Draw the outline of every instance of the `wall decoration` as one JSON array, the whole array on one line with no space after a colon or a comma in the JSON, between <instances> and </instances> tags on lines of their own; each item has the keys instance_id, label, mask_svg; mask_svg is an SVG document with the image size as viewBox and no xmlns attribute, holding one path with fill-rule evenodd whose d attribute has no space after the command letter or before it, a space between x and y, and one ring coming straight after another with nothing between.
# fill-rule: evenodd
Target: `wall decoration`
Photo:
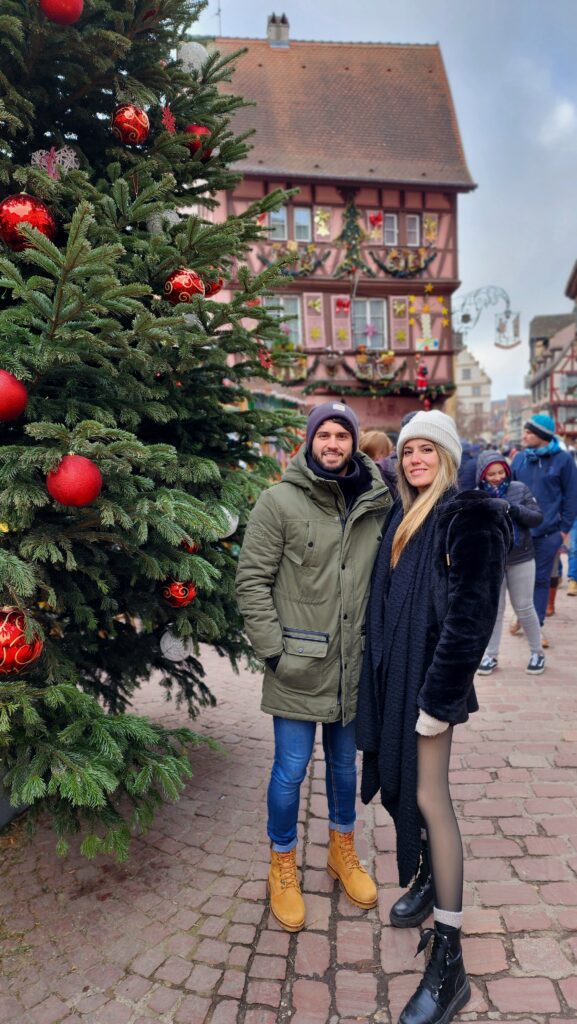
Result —
<instances>
[{"instance_id":1,"label":"wall decoration","mask_svg":"<svg viewBox=\"0 0 577 1024\"><path fill-rule=\"evenodd\" d=\"M406 349L409 345L409 302L406 296L400 297L391 297L389 308L390 314L390 336L396 349Z\"/></svg>"},{"instance_id":2,"label":"wall decoration","mask_svg":"<svg viewBox=\"0 0 577 1024\"><path fill-rule=\"evenodd\" d=\"M384 217L382 211L369 212L367 219L368 223L367 228L367 234L368 240L377 244L383 244L383 235Z\"/></svg>"},{"instance_id":3,"label":"wall decoration","mask_svg":"<svg viewBox=\"0 0 577 1024\"><path fill-rule=\"evenodd\" d=\"M312 276L325 262L331 254L331 250L319 251L314 244L300 245L294 241L289 241L285 243L276 242L272 244L272 258L265 256L263 252L258 252L258 259L266 267L273 267L279 258L292 257L292 262L278 268L283 276L298 278Z\"/></svg>"},{"instance_id":4,"label":"wall decoration","mask_svg":"<svg viewBox=\"0 0 577 1024\"><path fill-rule=\"evenodd\" d=\"M423 239L428 245L432 245L436 242L438 237L439 215L435 213L425 213L423 217Z\"/></svg>"},{"instance_id":5,"label":"wall decoration","mask_svg":"<svg viewBox=\"0 0 577 1024\"><path fill-rule=\"evenodd\" d=\"M437 352L441 347L439 327L449 327L449 312L445 298L441 296L437 297L432 294L432 284L424 290L429 292L424 297L413 295L408 296L408 302L409 326L420 326L420 335L415 338L415 349L420 352ZM433 316L436 320L436 325L433 324Z\"/></svg>"},{"instance_id":6,"label":"wall decoration","mask_svg":"<svg viewBox=\"0 0 577 1024\"><path fill-rule=\"evenodd\" d=\"M323 296L320 294L308 294L303 294L304 328L305 348L322 348L325 344L325 333L323 311Z\"/></svg>"},{"instance_id":7,"label":"wall decoration","mask_svg":"<svg viewBox=\"0 0 577 1024\"><path fill-rule=\"evenodd\" d=\"M331 239L332 227L332 210L324 207L315 207L313 216L314 234L315 240L325 241Z\"/></svg>"},{"instance_id":8,"label":"wall decoration","mask_svg":"<svg viewBox=\"0 0 577 1024\"><path fill-rule=\"evenodd\" d=\"M361 247L362 243L366 241L367 236L361 225L361 214L353 199L347 202L343 216L343 225L342 230L336 241L344 250L343 257L334 270L333 277L338 278L348 275L354 277L362 272L365 276L376 277L375 271L366 262Z\"/></svg>"},{"instance_id":9,"label":"wall decoration","mask_svg":"<svg viewBox=\"0 0 577 1024\"><path fill-rule=\"evenodd\" d=\"M370 256L381 270L390 276L401 278L409 278L421 273L427 268L437 255L437 250L431 246L422 246L417 248L396 246L385 248L380 256L371 250Z\"/></svg>"},{"instance_id":10,"label":"wall decoration","mask_svg":"<svg viewBox=\"0 0 577 1024\"><path fill-rule=\"evenodd\" d=\"M340 296L331 296L333 343L336 348L343 349L351 348L352 344L352 335L351 316L350 312L351 306L351 300L349 296L342 295Z\"/></svg>"}]
</instances>

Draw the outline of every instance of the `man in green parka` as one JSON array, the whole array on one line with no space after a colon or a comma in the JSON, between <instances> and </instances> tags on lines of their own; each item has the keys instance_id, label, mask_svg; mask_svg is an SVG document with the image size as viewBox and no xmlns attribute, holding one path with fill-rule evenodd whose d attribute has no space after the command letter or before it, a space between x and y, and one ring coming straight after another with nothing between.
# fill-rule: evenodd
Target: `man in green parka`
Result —
<instances>
[{"instance_id":1,"label":"man in green parka","mask_svg":"<svg viewBox=\"0 0 577 1024\"><path fill-rule=\"evenodd\" d=\"M364 619L372 568L379 545L384 519L392 500L373 461L358 450L359 422L353 410L341 401L331 401L313 408L308 419L306 440L288 466L282 480L261 494L249 519L237 573L237 598L251 644L265 664L261 709L274 717L275 756L268 791L268 833L271 843L271 863L268 882L272 913L284 929L298 932L305 924L305 909L296 868L297 823L300 789L313 749L317 721L322 723L330 840L327 868L331 876L340 880L348 897L357 905L368 909L377 903L376 885L359 862L354 843L356 776L355 713L362 656Z\"/></svg>"}]
</instances>

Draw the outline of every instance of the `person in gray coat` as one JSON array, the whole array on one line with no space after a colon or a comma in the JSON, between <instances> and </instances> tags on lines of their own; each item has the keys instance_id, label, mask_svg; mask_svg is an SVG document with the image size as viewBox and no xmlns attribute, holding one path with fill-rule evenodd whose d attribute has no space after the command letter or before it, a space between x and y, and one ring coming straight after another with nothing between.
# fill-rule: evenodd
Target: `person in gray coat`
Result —
<instances>
[{"instance_id":1,"label":"person in gray coat","mask_svg":"<svg viewBox=\"0 0 577 1024\"><path fill-rule=\"evenodd\" d=\"M509 515L513 523L514 541L508 557L505 575L501 588L497 617L489 643L478 670L478 675L490 675L497 667L505 609L507 590L517 618L523 629L530 649L530 657L526 670L529 675L541 674L545 667L545 658L542 645L540 625L533 601L535 574L535 557L531 530L540 525L543 519L543 514L535 498L525 483L511 479L511 470L504 456L495 449L480 453L478 458L476 479L477 487L492 496L505 499L509 504Z\"/></svg>"}]
</instances>

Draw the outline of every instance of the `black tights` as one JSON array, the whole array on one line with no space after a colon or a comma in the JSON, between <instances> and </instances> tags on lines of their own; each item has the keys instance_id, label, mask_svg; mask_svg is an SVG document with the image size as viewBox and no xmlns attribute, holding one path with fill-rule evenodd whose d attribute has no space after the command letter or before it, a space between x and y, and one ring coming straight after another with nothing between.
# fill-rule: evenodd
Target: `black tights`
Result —
<instances>
[{"instance_id":1,"label":"black tights","mask_svg":"<svg viewBox=\"0 0 577 1024\"><path fill-rule=\"evenodd\" d=\"M452 912L460 912L462 908L463 882L463 851L460 833L453 806L449 788L449 764L453 729L450 727L435 737L417 736L418 766L417 800L420 812L424 820L428 839L430 861L435 893L436 908Z\"/></svg>"}]
</instances>

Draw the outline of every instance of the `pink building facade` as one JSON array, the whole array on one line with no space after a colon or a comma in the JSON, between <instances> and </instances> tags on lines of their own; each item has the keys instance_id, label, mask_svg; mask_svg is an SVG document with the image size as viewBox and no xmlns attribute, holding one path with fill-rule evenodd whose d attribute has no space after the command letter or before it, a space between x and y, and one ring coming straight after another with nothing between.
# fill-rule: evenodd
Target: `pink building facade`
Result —
<instances>
[{"instance_id":1,"label":"pink building facade","mask_svg":"<svg viewBox=\"0 0 577 1024\"><path fill-rule=\"evenodd\" d=\"M286 37L276 41L269 22L268 40L217 39L214 46L226 54L246 45L249 53L240 59L234 81L235 90L258 104L238 114L235 130L256 129L255 146L248 161L240 165L245 179L232 191L221 194L217 217L242 214L251 203L277 188L298 189L283 208L263 220L263 241L255 245L246 262L255 275L284 255L293 259L272 303L279 306L279 338L271 352L276 382L266 386L272 391L283 390L310 406L336 396L343 397L357 412L363 427L395 430L406 411L420 407L450 408L454 389L451 298L460 284L458 269L457 205L459 193L475 188L464 160L450 93L438 47L292 42ZM360 137L353 113L345 125L341 114L345 99L352 105L357 90ZM323 87L317 107L306 100L319 92L319 81Z\"/></svg>"}]
</instances>

